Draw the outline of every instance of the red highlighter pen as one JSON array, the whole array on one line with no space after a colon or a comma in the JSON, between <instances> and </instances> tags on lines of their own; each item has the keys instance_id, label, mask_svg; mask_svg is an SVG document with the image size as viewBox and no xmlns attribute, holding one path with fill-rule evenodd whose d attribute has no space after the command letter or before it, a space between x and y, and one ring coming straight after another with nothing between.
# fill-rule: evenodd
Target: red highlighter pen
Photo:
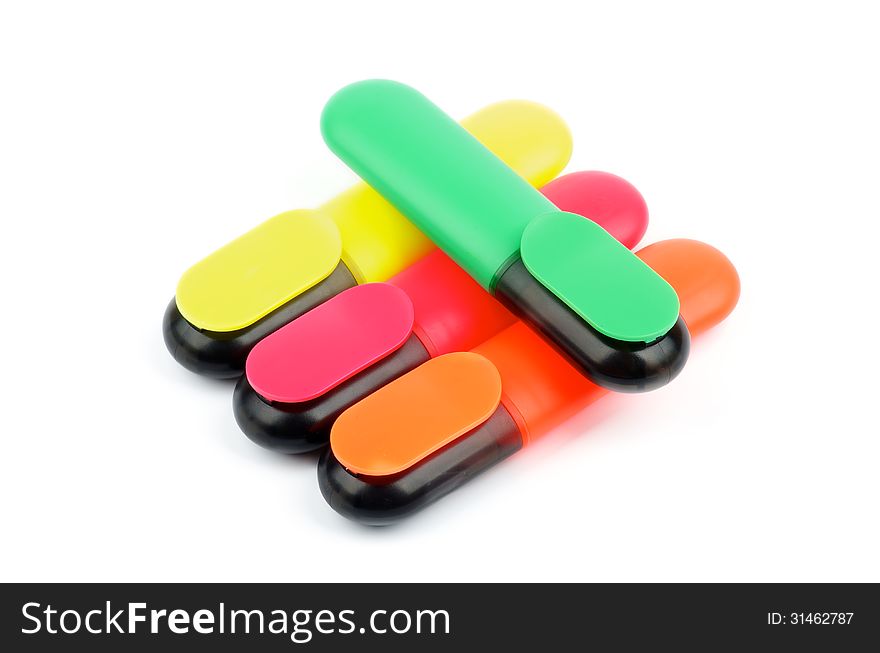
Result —
<instances>
[{"instance_id":1,"label":"red highlighter pen","mask_svg":"<svg viewBox=\"0 0 880 653\"><path fill-rule=\"evenodd\" d=\"M304 453L327 445L332 424L343 411L400 376L434 358L453 352L467 351L513 324L516 318L438 248L387 282L359 285L342 292L260 341L251 351L233 397L234 416L242 431L257 444L282 453ZM641 239L647 227L647 205L638 190L623 179L608 173L591 171L568 174L545 185L541 192L561 209L589 217L630 249Z\"/></svg>"}]
</instances>

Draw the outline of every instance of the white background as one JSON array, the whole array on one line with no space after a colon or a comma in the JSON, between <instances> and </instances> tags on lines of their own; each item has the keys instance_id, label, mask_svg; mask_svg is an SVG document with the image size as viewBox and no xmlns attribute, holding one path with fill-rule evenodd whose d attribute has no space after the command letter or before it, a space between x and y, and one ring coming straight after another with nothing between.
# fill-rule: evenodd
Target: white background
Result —
<instances>
[{"instance_id":1,"label":"white background","mask_svg":"<svg viewBox=\"0 0 880 653\"><path fill-rule=\"evenodd\" d=\"M711 3L465 2L282 2L4 3L0 15L0 269L2 273L2 437L0 441L0 577L4 580L409 580L587 580L880 581L877 253L880 166L879 21L871 3ZM190 264L264 219L287 209L315 206L351 184L354 176L323 146L317 124L323 103L339 86L366 77L387 77L413 84L458 118L500 98L525 97L550 105L568 120L576 141L570 169L604 169L629 178L646 196L653 219L644 243L679 235L708 241L727 253L742 273L743 299L729 321L696 343L688 366L675 383L650 395L609 397L541 441L402 525L376 530L349 523L329 509L317 490L314 457L283 457L261 450L239 433L231 414L231 384L202 379L178 367L161 343L161 317L179 276Z\"/></svg>"}]
</instances>

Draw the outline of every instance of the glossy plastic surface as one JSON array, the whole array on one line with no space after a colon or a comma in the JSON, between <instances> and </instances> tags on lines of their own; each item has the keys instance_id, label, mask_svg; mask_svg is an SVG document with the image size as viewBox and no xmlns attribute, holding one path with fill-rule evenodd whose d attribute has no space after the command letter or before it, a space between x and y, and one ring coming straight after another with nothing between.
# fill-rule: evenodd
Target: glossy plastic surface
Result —
<instances>
[{"instance_id":1,"label":"glossy plastic surface","mask_svg":"<svg viewBox=\"0 0 880 653\"><path fill-rule=\"evenodd\" d=\"M404 291L390 284L372 283L348 289L265 338L254 347L246 361L246 375L251 386L263 397L273 402L293 403L311 400L323 394L399 348L411 336L414 318L413 303Z\"/></svg>"},{"instance_id":2,"label":"glossy plastic surface","mask_svg":"<svg viewBox=\"0 0 880 653\"><path fill-rule=\"evenodd\" d=\"M331 446L337 459L353 473L375 476L388 476L405 470L488 419L498 407L501 395L501 379L492 362L477 354L460 352L443 355L428 362L381 388L340 415L331 431ZM431 410L438 405L446 406L442 411Z\"/></svg>"},{"instance_id":3,"label":"glossy plastic surface","mask_svg":"<svg viewBox=\"0 0 880 653\"><path fill-rule=\"evenodd\" d=\"M401 347L353 377L313 400L291 404L272 403L259 396L248 383L246 375L240 378L233 395L233 410L236 422L249 439L259 445L277 452L294 454L308 452L327 445L333 423L344 410L370 395L376 388L380 388L409 371L428 361L431 357L414 334Z\"/></svg>"},{"instance_id":4,"label":"glossy plastic surface","mask_svg":"<svg viewBox=\"0 0 880 653\"><path fill-rule=\"evenodd\" d=\"M362 182L318 209L335 222L342 236L344 261L360 283L385 281L435 249L434 244L420 231L374 190ZM566 125L555 112L539 104L518 99L490 105L461 121L460 125L532 185L542 186L561 172L570 158L572 147L571 135Z\"/></svg>"},{"instance_id":5,"label":"glossy plastic surface","mask_svg":"<svg viewBox=\"0 0 880 653\"><path fill-rule=\"evenodd\" d=\"M492 416L471 432L457 439L401 474L375 478L351 475L336 459L331 448L325 450L318 464L318 483L322 495L334 510L348 518L369 525L387 525L400 520L428 506L522 448L522 442L515 423L503 406L499 406Z\"/></svg>"},{"instance_id":6,"label":"glossy plastic surface","mask_svg":"<svg viewBox=\"0 0 880 653\"><path fill-rule=\"evenodd\" d=\"M566 419L609 391L585 379L532 330L518 322L474 350L494 363L502 378L504 406L495 413L504 413L508 418L499 424L489 420L406 471L387 479L352 475L343 467L329 450L319 463L319 485L326 500L338 513L366 524L391 523L424 507L516 451L522 443L542 436ZM740 283L735 269L728 259L716 249L696 241L672 239L646 247L638 255L673 285L682 303L682 313L696 335L715 325L731 312L739 296ZM438 402L433 409L441 413L446 407Z\"/></svg>"},{"instance_id":7,"label":"glossy plastic surface","mask_svg":"<svg viewBox=\"0 0 880 653\"><path fill-rule=\"evenodd\" d=\"M600 334L529 273L521 260L516 260L499 280L495 296L513 312L541 332L551 344L592 381L610 389L622 392L635 392L656 389L671 381L683 368L688 355L690 338L683 320L679 319L665 336L649 344L616 340Z\"/></svg>"},{"instance_id":8,"label":"glossy plastic surface","mask_svg":"<svg viewBox=\"0 0 880 653\"><path fill-rule=\"evenodd\" d=\"M598 223L618 241L631 250L638 244L644 235L648 225L648 208L644 199L636 187L617 175L600 171L580 171L563 175L541 187L541 192L559 209L586 217Z\"/></svg>"}]
</instances>

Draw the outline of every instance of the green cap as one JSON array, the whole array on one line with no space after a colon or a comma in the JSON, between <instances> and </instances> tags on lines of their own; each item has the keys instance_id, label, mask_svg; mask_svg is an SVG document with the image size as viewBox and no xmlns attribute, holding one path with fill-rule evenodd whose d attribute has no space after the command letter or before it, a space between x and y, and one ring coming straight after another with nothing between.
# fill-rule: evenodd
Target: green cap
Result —
<instances>
[{"instance_id":1,"label":"green cap","mask_svg":"<svg viewBox=\"0 0 880 653\"><path fill-rule=\"evenodd\" d=\"M554 211L537 217L530 222L522 237L521 254L524 265L534 277L600 333L615 339L639 342L652 342L666 334L676 322L679 314L679 302L676 292L667 282L596 223L573 213Z\"/></svg>"}]
</instances>

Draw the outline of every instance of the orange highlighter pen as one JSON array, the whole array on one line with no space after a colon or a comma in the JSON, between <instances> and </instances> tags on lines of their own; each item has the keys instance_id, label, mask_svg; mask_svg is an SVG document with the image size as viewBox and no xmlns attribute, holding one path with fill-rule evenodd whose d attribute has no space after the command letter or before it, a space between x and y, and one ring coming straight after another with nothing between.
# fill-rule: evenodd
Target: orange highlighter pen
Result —
<instances>
[{"instance_id":1,"label":"orange highlighter pen","mask_svg":"<svg viewBox=\"0 0 880 653\"><path fill-rule=\"evenodd\" d=\"M390 524L427 506L543 435L609 392L589 381L523 322L517 322L468 352L452 353L431 360L376 391L341 414L331 430L331 445L318 464L319 489L332 508L347 518L370 525ZM678 239L654 243L636 254L674 288L681 302L681 315L693 336L719 324L735 308L740 292L739 278L731 262L719 250L698 241Z\"/></svg>"}]
</instances>

